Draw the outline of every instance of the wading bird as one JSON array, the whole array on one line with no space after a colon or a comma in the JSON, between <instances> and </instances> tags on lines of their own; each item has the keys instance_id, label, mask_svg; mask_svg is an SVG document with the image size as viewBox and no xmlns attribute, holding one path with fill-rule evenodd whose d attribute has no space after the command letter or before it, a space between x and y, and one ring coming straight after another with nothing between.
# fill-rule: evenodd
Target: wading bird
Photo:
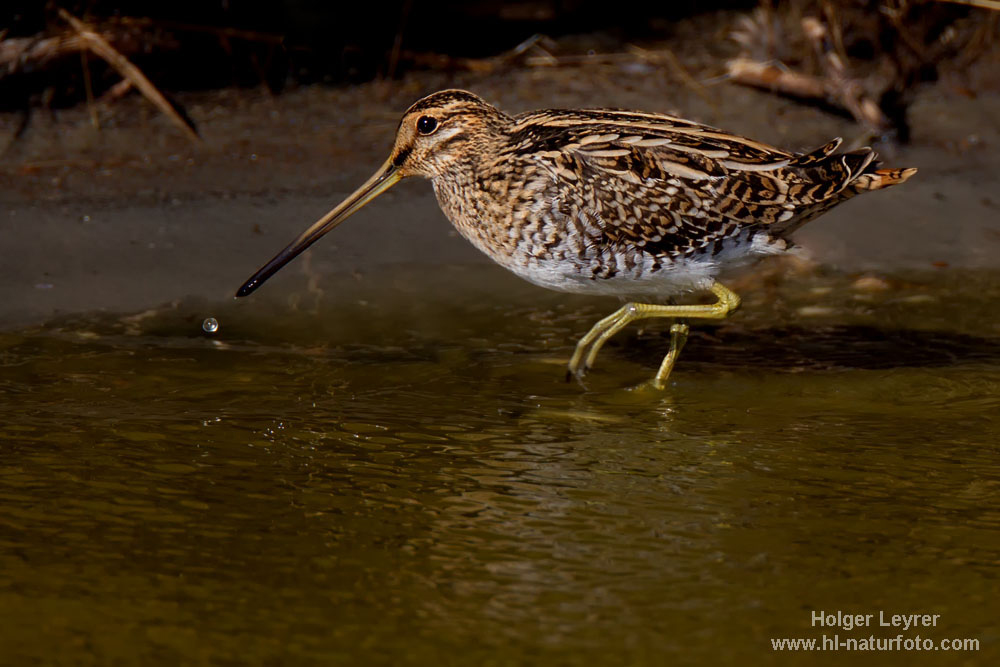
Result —
<instances>
[{"instance_id":1,"label":"wading bird","mask_svg":"<svg viewBox=\"0 0 1000 667\"><path fill-rule=\"evenodd\" d=\"M509 116L470 92L446 89L417 101L403 114L389 158L367 182L305 231L245 283L236 295L245 297L306 248L404 177L420 176L430 179L441 209L465 238L502 266L536 285L566 292L617 296L633 300L599 322L580 340L569 362L569 374L580 377L593 363L604 342L631 322L648 318L672 319L670 347L651 384L662 389L688 336L687 319L722 319L739 306L739 296L715 280L720 271L788 250L788 236L800 226L855 195L901 183L914 174L916 169L878 169L874 150L867 148L837 154L840 138L802 155L667 114L614 110L542 110ZM717 300L709 305L648 304L693 291L711 291Z\"/></svg>"}]
</instances>

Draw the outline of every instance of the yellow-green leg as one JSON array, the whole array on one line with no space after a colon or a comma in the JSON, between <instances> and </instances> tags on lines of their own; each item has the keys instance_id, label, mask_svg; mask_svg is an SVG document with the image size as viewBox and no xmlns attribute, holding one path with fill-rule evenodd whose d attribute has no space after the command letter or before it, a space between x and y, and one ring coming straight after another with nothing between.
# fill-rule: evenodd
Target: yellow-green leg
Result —
<instances>
[{"instance_id":1,"label":"yellow-green leg","mask_svg":"<svg viewBox=\"0 0 1000 667\"><path fill-rule=\"evenodd\" d=\"M569 373L579 377L594 364L597 354L606 341L633 321L650 318L678 318L723 319L740 305L740 297L720 283L714 283L710 290L717 298L716 303L700 305L660 305L636 303L629 303L594 325L591 329L578 343L569 363ZM687 338L688 328L687 324L678 323L671 326L671 341L669 350L652 382L657 389L663 387Z\"/></svg>"},{"instance_id":2,"label":"yellow-green leg","mask_svg":"<svg viewBox=\"0 0 1000 667\"><path fill-rule=\"evenodd\" d=\"M651 383L655 389L663 389L677 359L681 350L686 343L689 331L689 326L684 323L676 323L671 326L671 337L669 349Z\"/></svg>"}]
</instances>

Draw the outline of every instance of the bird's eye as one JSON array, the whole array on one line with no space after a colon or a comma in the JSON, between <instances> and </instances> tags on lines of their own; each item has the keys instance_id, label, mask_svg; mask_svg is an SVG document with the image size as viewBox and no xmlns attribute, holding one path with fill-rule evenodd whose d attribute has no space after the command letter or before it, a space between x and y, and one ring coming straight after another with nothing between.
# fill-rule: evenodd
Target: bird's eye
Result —
<instances>
[{"instance_id":1,"label":"bird's eye","mask_svg":"<svg viewBox=\"0 0 1000 667\"><path fill-rule=\"evenodd\" d=\"M417 122L417 128L419 133L425 135L432 134L438 127L438 120L429 116L421 116Z\"/></svg>"}]
</instances>

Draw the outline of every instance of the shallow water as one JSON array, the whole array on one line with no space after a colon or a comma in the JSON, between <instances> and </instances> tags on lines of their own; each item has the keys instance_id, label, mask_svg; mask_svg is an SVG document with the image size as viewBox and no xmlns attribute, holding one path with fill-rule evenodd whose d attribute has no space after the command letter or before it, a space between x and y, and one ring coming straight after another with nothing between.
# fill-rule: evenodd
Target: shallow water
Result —
<instances>
[{"instance_id":1,"label":"shallow water","mask_svg":"<svg viewBox=\"0 0 1000 667\"><path fill-rule=\"evenodd\" d=\"M1000 336L997 274L953 271L862 279L832 273L749 286L739 314L723 325L696 325L666 392L636 388L652 374L666 346L663 326L622 333L605 348L584 387L562 376L575 339L616 304L547 293L487 269L455 267L434 281L403 270L378 285L269 286L264 297L232 303L184 302L139 314L74 316L28 330L0 332L0 641L6 662L179 663L587 664L746 663L815 664L815 653L776 654L771 638L927 637L979 639L978 652L935 653L933 664L988 664L1000 657ZM811 611L875 614L875 627L848 630L812 627ZM879 612L941 614L936 627L905 630L877 626ZM903 651L879 654L878 664L912 664L915 655ZM219 320L217 333L202 331L206 316Z\"/></svg>"}]
</instances>

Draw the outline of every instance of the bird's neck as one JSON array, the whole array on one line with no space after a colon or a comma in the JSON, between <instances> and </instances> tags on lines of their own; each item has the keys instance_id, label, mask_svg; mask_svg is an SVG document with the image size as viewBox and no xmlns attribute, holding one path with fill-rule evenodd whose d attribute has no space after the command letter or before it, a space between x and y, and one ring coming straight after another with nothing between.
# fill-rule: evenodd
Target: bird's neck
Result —
<instances>
[{"instance_id":1,"label":"bird's neck","mask_svg":"<svg viewBox=\"0 0 1000 667\"><path fill-rule=\"evenodd\" d=\"M497 187L498 170L504 170L505 158L498 147L490 153L480 153L475 157L463 162L445 176L433 178L432 181L439 206L460 234L480 250L502 265L507 266L512 258L512 240L505 225L510 213L506 206L505 189Z\"/></svg>"}]
</instances>

